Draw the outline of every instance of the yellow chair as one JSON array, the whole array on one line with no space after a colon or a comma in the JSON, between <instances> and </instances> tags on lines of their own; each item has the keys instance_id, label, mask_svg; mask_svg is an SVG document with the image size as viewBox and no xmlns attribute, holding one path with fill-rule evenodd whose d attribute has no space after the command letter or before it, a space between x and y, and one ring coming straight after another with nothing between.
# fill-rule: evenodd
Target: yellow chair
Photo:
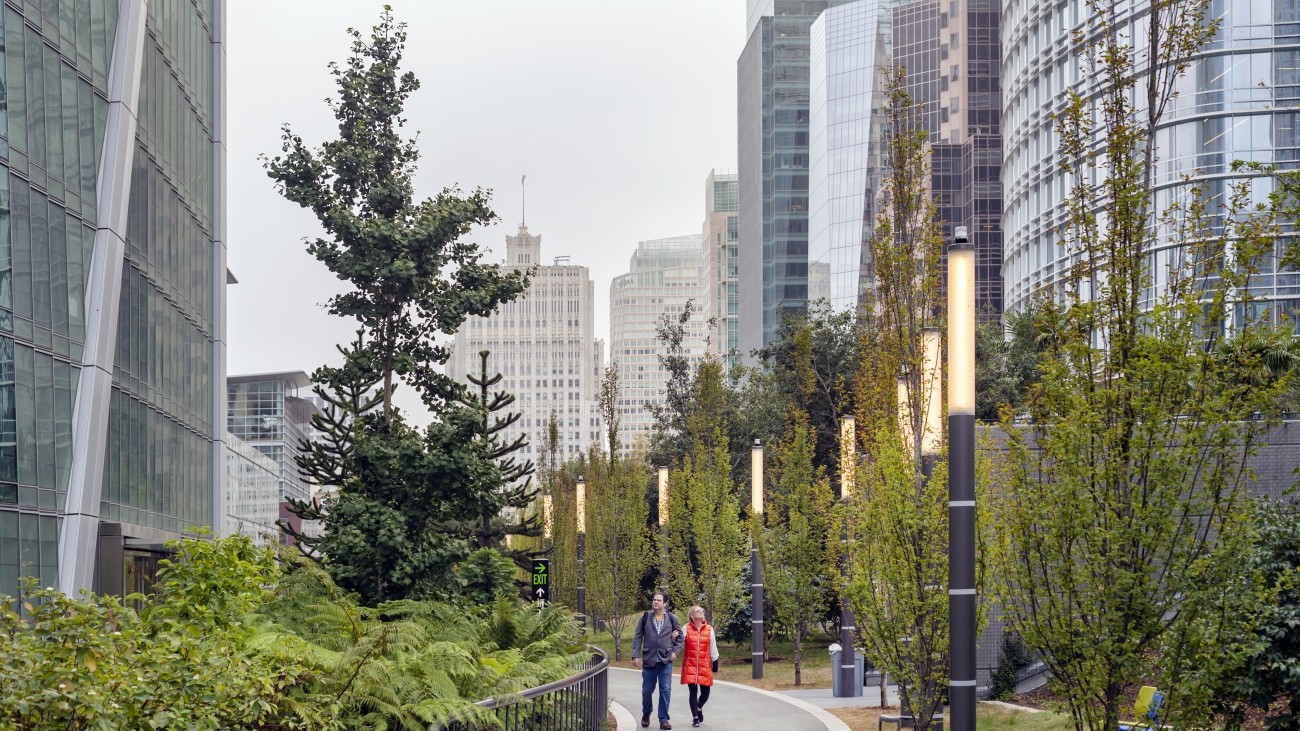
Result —
<instances>
[{"instance_id":1,"label":"yellow chair","mask_svg":"<svg viewBox=\"0 0 1300 731\"><path fill-rule=\"evenodd\" d=\"M1151 686L1141 686L1134 706L1134 715L1141 720L1131 721L1120 721L1118 727L1119 731L1140 731L1160 728L1159 710L1163 702L1163 693Z\"/></svg>"}]
</instances>

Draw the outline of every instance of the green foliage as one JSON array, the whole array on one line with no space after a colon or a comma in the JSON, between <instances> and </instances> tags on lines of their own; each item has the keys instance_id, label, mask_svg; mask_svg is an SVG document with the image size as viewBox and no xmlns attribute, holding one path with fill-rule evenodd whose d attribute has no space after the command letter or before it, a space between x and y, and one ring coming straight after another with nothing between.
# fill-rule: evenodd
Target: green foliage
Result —
<instances>
[{"instance_id":1,"label":"green foliage","mask_svg":"<svg viewBox=\"0 0 1300 731\"><path fill-rule=\"evenodd\" d=\"M639 603L641 578L652 562L652 546L647 534L648 507L644 498L648 482L643 453L624 460L618 452L618 373L617 364L607 368L602 384L599 404L605 427L609 453L593 447L587 459L585 571L587 613L600 622L615 640L615 660L622 660L622 639L630 615Z\"/></svg>"},{"instance_id":2,"label":"green foliage","mask_svg":"<svg viewBox=\"0 0 1300 731\"><path fill-rule=\"evenodd\" d=\"M858 321L853 311L835 312L823 302L814 304L805 312L783 314L774 343L757 353L769 379L776 405L796 404L806 412L816 440L815 464L824 466L831 473L838 473L840 418L854 413L855 403L854 377L859 359ZM788 407L779 411L780 420L771 431L751 428L746 434L770 440L782 433L781 427L788 412ZM747 461L749 440L742 439L736 446L743 451L742 459ZM808 339L809 348L801 349L797 343L803 336ZM763 408L746 400L747 409ZM799 376L800 369L807 367L807 375Z\"/></svg>"},{"instance_id":3,"label":"green foliage","mask_svg":"<svg viewBox=\"0 0 1300 731\"><path fill-rule=\"evenodd\" d=\"M766 591L786 636L794 642L795 685L802 684L801 667L804 642L815 621L820 617L835 587L830 577L835 573L828 544L832 537L832 493L823 469L814 465L815 437L804 416L797 412L792 421L789 436L777 446L764 515L765 521L758 536Z\"/></svg>"},{"instance_id":4,"label":"green foliage","mask_svg":"<svg viewBox=\"0 0 1300 731\"><path fill-rule=\"evenodd\" d=\"M468 315L487 315L500 303L521 295L528 281L522 272L503 273L500 266L483 264L478 246L460 241L476 225L488 225L497 219L488 206L489 193L479 188L464 198L456 188L443 189L436 197L415 202L413 180L419 155L414 139L402 139L404 103L421 85L412 72L399 71L407 38L405 23L396 23L388 5L367 40L358 29L350 29L352 55L342 64L330 63L339 97L327 101L338 122L339 137L313 150L286 125L283 130L282 154L263 161L283 197L313 212L330 237L313 240L307 249L352 289L327 300L330 313L356 319L371 339L364 353L373 372L381 376L385 418L390 417L393 380L399 377L414 385L430 408L437 409L457 392L454 381L441 371L450 351L434 337L453 333Z\"/></svg>"},{"instance_id":5,"label":"green foliage","mask_svg":"<svg viewBox=\"0 0 1300 731\"><path fill-rule=\"evenodd\" d=\"M1038 360L1042 342L1041 334L1035 324L1037 313L1029 312L1006 313L1007 332L1004 336L1002 323L995 321L983 321L978 324L976 343L976 418L981 421L994 422L1000 418L1000 410L1004 405L1015 412L1019 412L1029 386L1038 380Z\"/></svg>"},{"instance_id":6,"label":"green foliage","mask_svg":"<svg viewBox=\"0 0 1300 731\"><path fill-rule=\"evenodd\" d=\"M920 110L907 93L903 69L894 69L887 83L890 172L870 242L875 273L872 306L864 313L861 350L864 354L857 372L857 433L862 455L852 500L846 510L850 530L848 594L866 657L898 682L901 697L915 716L917 729L929 729L942 704L949 664L948 556L948 484L942 425L935 434L932 419L943 412L934 383L942 376L942 364L927 361L927 344L938 345L943 305L940 288L943 235L930 191L929 136L919 117ZM977 589L984 573L977 571Z\"/></svg>"},{"instance_id":7,"label":"green foliage","mask_svg":"<svg viewBox=\"0 0 1300 731\"><path fill-rule=\"evenodd\" d=\"M677 468L670 472L668 521L665 526L668 557L668 584L683 610L696 602L705 608L711 623L716 627L726 623L743 588L739 578L747 559L746 533L741 520L737 485L733 482L730 445L727 435L728 421L726 387L720 361L710 355L696 369L690 400L697 406L688 419L691 449Z\"/></svg>"},{"instance_id":8,"label":"green foliage","mask_svg":"<svg viewBox=\"0 0 1300 731\"><path fill-rule=\"evenodd\" d=\"M220 541L181 541L170 544L178 553L165 564L155 597L137 597L145 607L141 616L112 597L88 596L78 601L30 583L25 589L24 617L16 611L8 597L0 603L0 727L16 729L251 729L268 727L286 714L283 695L295 683L302 666L294 656L275 660L245 647L247 612L259 605L280 573L267 550L255 548L247 537L238 536Z\"/></svg>"},{"instance_id":9,"label":"green foliage","mask_svg":"<svg viewBox=\"0 0 1300 731\"><path fill-rule=\"evenodd\" d=\"M288 704L302 725L345 729L396 728L415 730L459 720L475 728L496 728L493 716L474 704L474 700L508 695L567 676L586 655L576 643L577 629L566 613L528 608L512 598L500 597L492 604L467 612L448 604L403 600L385 603L373 609L359 606L331 582L328 575L308 563L299 563L285 578L276 598L259 611L259 632L249 644L278 659L300 658L309 670L288 695Z\"/></svg>"},{"instance_id":10,"label":"green foliage","mask_svg":"<svg viewBox=\"0 0 1300 731\"><path fill-rule=\"evenodd\" d=\"M1014 631L1006 631L1003 636L997 667L992 676L989 697L993 700L1006 701L1014 695L1017 684L1018 672L1033 662L1033 657L1024 643Z\"/></svg>"},{"instance_id":11,"label":"green foliage","mask_svg":"<svg viewBox=\"0 0 1300 731\"><path fill-rule=\"evenodd\" d=\"M1230 327L1243 346L1258 339L1275 344L1281 336L1230 313L1247 310L1256 263L1274 248L1279 232L1275 215L1252 204L1248 183L1231 184L1221 199L1195 187L1166 210L1155 208L1156 128L1190 57L1218 30L1202 0L1155 3L1144 23L1146 48L1135 50L1127 24L1108 3L1090 2L1095 36L1078 39L1103 90L1095 97L1072 91L1058 120L1065 171L1075 178L1063 234L1074 263L1058 301L1042 302L1043 347L1039 379L1024 403L1030 426L1018 427L1004 411L1010 458L997 504L1000 593L1013 626L1050 668L1053 685L1079 728L1114 729L1130 686L1152 679L1167 691L1164 721L1178 727L1206 726L1218 684L1240 670L1247 653L1241 649L1262 598L1256 577L1240 572L1249 560L1252 528L1243 508L1249 458L1277 411L1287 377L1270 377L1259 347L1220 346ZM1159 261L1148 254L1156 239L1178 254Z\"/></svg>"},{"instance_id":12,"label":"green foliage","mask_svg":"<svg viewBox=\"0 0 1300 731\"><path fill-rule=\"evenodd\" d=\"M1246 654L1241 671L1228 678L1219 700L1230 726L1240 723L1244 706L1265 712L1265 724L1270 731L1295 731L1300 728L1300 507L1293 502L1269 501L1260 503L1256 511L1257 534L1250 568L1257 572L1267 592L1268 604L1259 608L1261 614L1251 636L1241 643Z\"/></svg>"},{"instance_id":13,"label":"green foliage","mask_svg":"<svg viewBox=\"0 0 1300 731\"><path fill-rule=\"evenodd\" d=\"M532 486L533 465L532 461L516 462L512 455L528 445L527 435L522 434L510 443L503 442L501 435L502 431L519 421L521 413L508 411L504 416L496 415L516 402L515 396L503 391L490 391L504 379L499 373L489 376L488 369L489 350L479 352L481 364L480 373L468 375L471 384L478 387L478 393L461 398L461 403L479 414L479 423L476 438L488 458L497 464L500 483L488 511L477 515L471 525L459 527L460 531L466 532L472 545L481 548L494 548L511 557L521 569L527 570L538 553L504 547L505 539L512 536L537 537L543 532L540 516L530 515L525 511L539 495L539 489Z\"/></svg>"},{"instance_id":14,"label":"green foliage","mask_svg":"<svg viewBox=\"0 0 1300 731\"><path fill-rule=\"evenodd\" d=\"M420 86L413 73L400 71L407 35L387 6L368 38L353 28L350 58L331 67L339 97L327 103L338 121L338 137L313 150L286 125L280 155L263 162L283 197L313 212L328 236L309 243L308 250L349 287L326 302L330 313L359 322L358 338L342 349L343 366L318 368L313 378L331 408L314 424L327 435L322 445L306 444L299 468L317 483L338 488L328 505L293 502L293 511L303 518L323 521L326 530L319 540L298 536L306 551L319 556L336 581L372 605L392 599L435 595L454 583L452 568L472 548L462 524L495 515L516 497L506 485L515 474L483 429L485 404L460 404L464 389L442 370L451 352L436 338L454 333L469 315L486 315L524 291L528 276L483 263L481 249L462 240L473 227L496 220L483 189L464 196L454 187L417 202L413 182L418 153L414 140L402 138L404 104ZM399 378L413 386L437 419L423 432L411 427L391 402Z\"/></svg>"},{"instance_id":15,"label":"green foliage","mask_svg":"<svg viewBox=\"0 0 1300 731\"><path fill-rule=\"evenodd\" d=\"M491 604L500 596L513 596L517 594L515 580L518 565L508 557L491 548L482 548L472 553L456 567L456 577L458 581L460 593L466 603L472 606L485 606Z\"/></svg>"}]
</instances>

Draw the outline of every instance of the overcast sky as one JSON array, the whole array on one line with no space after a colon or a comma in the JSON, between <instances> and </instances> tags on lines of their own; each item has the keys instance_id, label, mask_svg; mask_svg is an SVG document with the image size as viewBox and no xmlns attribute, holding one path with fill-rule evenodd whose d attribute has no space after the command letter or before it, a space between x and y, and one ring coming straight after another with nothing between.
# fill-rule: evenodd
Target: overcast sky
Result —
<instances>
[{"instance_id":1,"label":"overcast sky","mask_svg":"<svg viewBox=\"0 0 1300 731\"><path fill-rule=\"evenodd\" d=\"M504 235L515 232L521 217L520 176L527 174L527 225L541 236L545 262L560 254L590 268L596 288L596 336L608 340L608 289L611 278L624 272L638 241L700 232L704 217L704 181L710 169L736 166L736 60L745 42L743 0L390 0L397 18L409 25L404 68L416 72L423 86L407 103L408 128L418 132L421 157L416 196L430 197L446 186L491 188L500 223L471 234L498 261L504 254ZM321 234L313 216L277 196L257 157L279 152L279 128L285 122L314 146L337 132L323 99L336 93L326 64L347 57L349 26L370 30L385 3L375 0L230 0L228 16L228 117L229 267L240 283L229 287L228 372L234 374L313 369L338 359L333 344L351 338L353 323L326 314L320 305L342 285L305 251L304 238Z\"/></svg>"}]
</instances>

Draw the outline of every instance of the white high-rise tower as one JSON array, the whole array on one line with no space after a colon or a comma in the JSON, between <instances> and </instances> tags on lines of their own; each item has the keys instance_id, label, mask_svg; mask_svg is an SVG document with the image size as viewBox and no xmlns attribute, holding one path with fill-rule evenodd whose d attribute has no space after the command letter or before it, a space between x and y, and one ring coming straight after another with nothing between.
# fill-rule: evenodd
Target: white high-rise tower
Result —
<instances>
[{"instance_id":1,"label":"white high-rise tower","mask_svg":"<svg viewBox=\"0 0 1300 731\"><path fill-rule=\"evenodd\" d=\"M572 458L600 439L600 422L597 402L603 367L603 342L594 339L594 285L587 267L560 262L568 257L557 257L553 265L541 265L541 236L531 234L523 223L515 236L507 236L506 268L534 270L528 290L518 299L501 305L491 316L469 318L457 333L446 373L466 383L468 374L480 374L480 351L489 351L488 375L500 373L504 380L496 387L518 397L510 408L522 416L502 437L508 442L525 433L529 443L515 458L537 460L547 423L554 413L559 427L562 459Z\"/></svg>"}]
</instances>

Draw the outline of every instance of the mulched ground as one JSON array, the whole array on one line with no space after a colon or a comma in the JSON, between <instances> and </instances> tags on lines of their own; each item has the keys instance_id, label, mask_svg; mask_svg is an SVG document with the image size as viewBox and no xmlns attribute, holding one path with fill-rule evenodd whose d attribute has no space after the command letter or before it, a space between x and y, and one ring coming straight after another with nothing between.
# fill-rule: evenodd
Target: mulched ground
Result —
<instances>
[{"instance_id":1,"label":"mulched ground","mask_svg":"<svg viewBox=\"0 0 1300 731\"><path fill-rule=\"evenodd\" d=\"M1009 701L1016 704L1039 709L1059 711L1063 708L1060 698L1045 686L1033 691L1013 696ZM1267 713L1254 709L1249 709L1246 714L1242 727L1242 731L1264 731L1267 727L1265 721ZM1122 707L1126 707L1131 715L1134 700L1140 686L1135 685L1126 689L1126 700ZM1285 709L1280 703L1276 711L1280 713Z\"/></svg>"}]
</instances>

